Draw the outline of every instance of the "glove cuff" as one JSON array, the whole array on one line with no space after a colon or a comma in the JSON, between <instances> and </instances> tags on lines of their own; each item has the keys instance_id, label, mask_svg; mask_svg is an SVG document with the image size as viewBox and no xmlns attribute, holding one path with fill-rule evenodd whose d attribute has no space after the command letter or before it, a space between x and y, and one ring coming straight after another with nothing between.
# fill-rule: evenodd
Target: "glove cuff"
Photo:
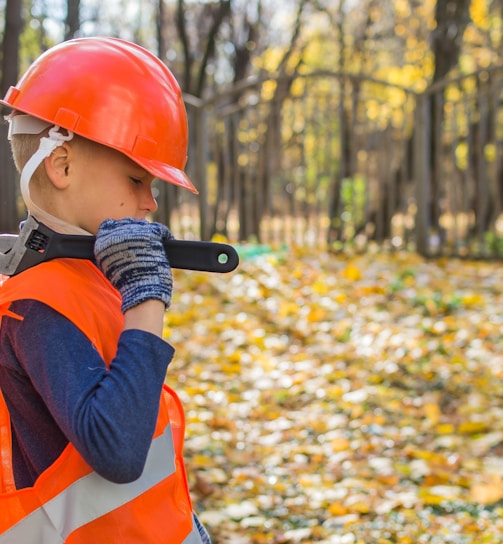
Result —
<instances>
[{"instance_id":1,"label":"glove cuff","mask_svg":"<svg viewBox=\"0 0 503 544\"><path fill-rule=\"evenodd\" d=\"M167 309L169 307L171 299L171 291L165 283L140 282L132 285L130 284L122 289L122 302L121 307L122 313L148 300L161 300Z\"/></svg>"}]
</instances>

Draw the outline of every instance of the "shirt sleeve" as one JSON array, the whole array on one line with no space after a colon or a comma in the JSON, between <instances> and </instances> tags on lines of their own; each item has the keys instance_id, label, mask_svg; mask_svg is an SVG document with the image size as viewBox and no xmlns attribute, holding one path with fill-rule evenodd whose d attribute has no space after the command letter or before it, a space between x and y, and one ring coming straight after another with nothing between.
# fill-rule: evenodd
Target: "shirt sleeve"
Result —
<instances>
[{"instance_id":1,"label":"shirt sleeve","mask_svg":"<svg viewBox=\"0 0 503 544\"><path fill-rule=\"evenodd\" d=\"M119 483L133 481L141 475L157 421L160 396L168 365L175 351L169 344L155 335L141 330L125 330L120 337L116 355L107 371L104 361L85 336L73 323L45 304L34 301L17 301L11 308L25 317L23 321L9 320L16 334L12 336L13 348L20 366L47 407L55 423L93 469L107 479Z\"/></svg>"}]
</instances>

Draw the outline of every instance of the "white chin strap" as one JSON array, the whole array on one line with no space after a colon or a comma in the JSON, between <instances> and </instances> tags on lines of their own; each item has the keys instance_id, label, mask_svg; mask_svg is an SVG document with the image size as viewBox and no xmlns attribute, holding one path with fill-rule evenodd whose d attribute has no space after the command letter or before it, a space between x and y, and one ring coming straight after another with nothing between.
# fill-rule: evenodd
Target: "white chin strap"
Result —
<instances>
[{"instance_id":1,"label":"white chin strap","mask_svg":"<svg viewBox=\"0 0 503 544\"><path fill-rule=\"evenodd\" d=\"M35 171L40 165L46 157L50 156L55 149L73 138L74 134L69 130L67 136L59 132L60 127L54 124L50 129L47 137L41 137L39 148L27 162L24 167L21 173L20 186L22 197L30 214L50 228L62 234L80 234L89 235L90 233L79 227L75 226L52 215L42 209L35 204L31 198L29 186L30 181ZM51 124L29 115L16 115L8 118L9 124L9 140L13 134L38 134L44 130L51 126Z\"/></svg>"}]
</instances>

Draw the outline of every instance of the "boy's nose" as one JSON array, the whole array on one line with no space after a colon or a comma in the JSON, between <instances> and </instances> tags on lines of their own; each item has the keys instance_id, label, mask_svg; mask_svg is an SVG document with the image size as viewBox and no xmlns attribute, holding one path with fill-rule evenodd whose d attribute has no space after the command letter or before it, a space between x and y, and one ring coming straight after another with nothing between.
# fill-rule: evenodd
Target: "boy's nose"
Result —
<instances>
[{"instance_id":1,"label":"boy's nose","mask_svg":"<svg viewBox=\"0 0 503 544\"><path fill-rule=\"evenodd\" d=\"M156 211L158 207L157 203L152 190L149 186L142 195L142 200L141 205L142 209L148 210L148 213L152 213Z\"/></svg>"}]
</instances>

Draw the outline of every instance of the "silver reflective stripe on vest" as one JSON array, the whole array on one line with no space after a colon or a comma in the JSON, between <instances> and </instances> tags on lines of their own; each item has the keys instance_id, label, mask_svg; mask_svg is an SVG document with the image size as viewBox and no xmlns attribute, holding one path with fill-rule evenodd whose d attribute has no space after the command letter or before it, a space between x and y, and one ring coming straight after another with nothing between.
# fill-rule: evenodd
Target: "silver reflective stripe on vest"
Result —
<instances>
[{"instance_id":1,"label":"silver reflective stripe on vest","mask_svg":"<svg viewBox=\"0 0 503 544\"><path fill-rule=\"evenodd\" d=\"M74 530L116 509L135 498L174 473L175 469L175 460L173 440L170 425L168 425L163 434L152 441L142 476L136 481L126 484L116 484L107 480L93 472L76 481L54 498L27 516L0 536L0 544L61 544ZM188 540L188 544L201 541Z\"/></svg>"}]
</instances>

